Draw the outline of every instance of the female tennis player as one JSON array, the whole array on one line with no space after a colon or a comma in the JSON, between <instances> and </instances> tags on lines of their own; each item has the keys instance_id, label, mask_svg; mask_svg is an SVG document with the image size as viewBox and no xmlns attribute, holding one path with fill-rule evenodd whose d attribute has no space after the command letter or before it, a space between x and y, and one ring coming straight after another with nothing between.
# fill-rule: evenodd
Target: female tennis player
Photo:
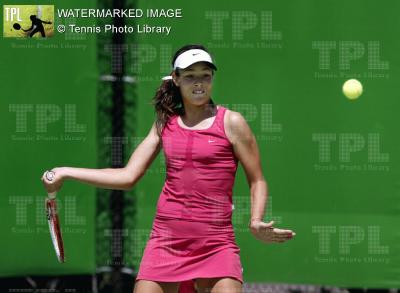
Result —
<instances>
[{"instance_id":1,"label":"female tennis player","mask_svg":"<svg viewBox=\"0 0 400 293\"><path fill-rule=\"evenodd\" d=\"M238 163L242 164L250 188L251 216L249 223L249 230L256 239L266 243L280 243L292 239L295 234L292 230L274 228L273 221L267 223L263 221L267 198L267 183L262 173L259 152L255 137L242 115L220 105L216 105L211 98L214 73L217 69L208 51L202 45L187 45L178 50L173 57L171 75L165 77L153 100L157 117L148 135L135 150L124 168L91 169L64 167L52 169L56 177L50 182L43 176L43 181L48 192L58 191L65 179L73 179L102 188L127 190L132 188L145 173L162 148L166 159L167 176L158 201L150 238L145 248L136 280L134 293L178 292L179 285L194 283L198 292L242 292L243 270L232 224L232 190Z\"/></svg>"}]
</instances>

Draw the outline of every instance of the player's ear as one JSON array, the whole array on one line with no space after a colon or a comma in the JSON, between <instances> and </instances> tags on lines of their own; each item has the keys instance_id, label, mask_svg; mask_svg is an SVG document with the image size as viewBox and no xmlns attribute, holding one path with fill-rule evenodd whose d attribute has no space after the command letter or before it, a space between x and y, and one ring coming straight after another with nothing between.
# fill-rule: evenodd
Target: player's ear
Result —
<instances>
[{"instance_id":1,"label":"player's ear","mask_svg":"<svg viewBox=\"0 0 400 293\"><path fill-rule=\"evenodd\" d=\"M174 70L171 75L172 76L172 80L175 85L175 86L179 87L179 77Z\"/></svg>"}]
</instances>

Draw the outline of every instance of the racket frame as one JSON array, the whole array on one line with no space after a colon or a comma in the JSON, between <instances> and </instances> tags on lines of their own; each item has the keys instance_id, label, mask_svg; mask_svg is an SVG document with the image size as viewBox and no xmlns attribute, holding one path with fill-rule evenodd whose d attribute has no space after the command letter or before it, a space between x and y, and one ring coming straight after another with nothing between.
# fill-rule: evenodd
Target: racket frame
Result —
<instances>
[{"instance_id":1,"label":"racket frame","mask_svg":"<svg viewBox=\"0 0 400 293\"><path fill-rule=\"evenodd\" d=\"M52 242L57 258L60 263L64 263L65 259L63 242L62 235L60 227L60 222L58 217L56 200L55 196L51 198L47 198L45 202L46 206L46 211L50 234Z\"/></svg>"}]
</instances>

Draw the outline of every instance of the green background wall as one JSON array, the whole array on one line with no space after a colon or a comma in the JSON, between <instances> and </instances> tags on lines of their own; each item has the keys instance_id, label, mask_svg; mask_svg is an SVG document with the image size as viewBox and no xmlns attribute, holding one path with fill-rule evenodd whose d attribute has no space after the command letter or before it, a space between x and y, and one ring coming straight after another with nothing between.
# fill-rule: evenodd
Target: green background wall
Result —
<instances>
[{"instance_id":1,"label":"green background wall","mask_svg":"<svg viewBox=\"0 0 400 293\"><path fill-rule=\"evenodd\" d=\"M51 39L10 39L2 38L0 42L0 75L1 131L2 135L0 212L2 219L0 226L2 233L0 244L0 276L23 275L51 275L92 273L95 269L95 240L94 236L95 204L95 189L75 182L66 182L59 196L59 209L66 254L66 263L62 265L58 263L50 239L44 208L45 190L40 179L45 170L59 166L70 166L95 168L97 164L96 119L96 99L97 77L96 40L94 36L78 36L74 34L56 35ZM96 6L96 2L88 1L84 5L79 1L70 1L68 7ZM17 119L17 114L23 116L26 107L26 118ZM22 4L16 1L10 1L6 4ZM24 4L43 4L36 1ZM56 18L54 23L65 23ZM56 8L62 2L53 2ZM3 14L0 23L3 23Z\"/></svg>"},{"instance_id":2,"label":"green background wall","mask_svg":"<svg viewBox=\"0 0 400 293\"><path fill-rule=\"evenodd\" d=\"M245 282L278 282L370 287L400 287L399 213L400 203L398 117L396 109L400 106L398 86L399 74L399 3L392 1L243 1L219 2L206 0L199 3L183 1L138 1L137 8L182 8L184 18L127 20L127 25L141 24L173 26L170 35L135 35L136 41L128 41L127 63L137 58L140 62L127 68L127 74L137 78L137 108L134 112L136 124L134 137L128 134L128 154L148 132L154 119L151 101L163 75L168 74L171 55L181 46L190 43L202 43L210 50L217 64L213 96L214 101L244 115L256 136L261 153L263 171L269 185L269 203L265 221L275 220L277 227L293 229L297 234L295 240L282 244L266 245L253 238L247 228L250 211L250 195L243 169L239 168L233 194L235 206L233 221L243 264ZM0 224L5 236L0 247L10 253L0 256L1 275L39 271L44 273L60 271L88 272L94 269L94 189L74 182L66 182L64 194L76 198L78 215L84 215L86 234L70 233L65 235L70 263L61 268L49 252L52 248L45 233L16 233L11 229L17 225L15 205L10 202L14 196L35 198L44 195L39 179L41 170L57 165L95 167L96 163L96 82L97 74L94 35L87 35L85 40L74 40L73 44L87 44L86 49L16 49L11 46L16 40L1 39L1 90L3 143L1 212L6 220ZM9 108L11 104L49 104L76 104L78 123L87 125L85 142L37 141L15 141L10 137L17 135L15 114ZM136 205L135 226L130 228L125 248L127 265L137 268L152 225L156 204L165 178L164 159L161 153L135 188ZM348 101L341 92L342 83L349 78L358 78L364 85L364 94L356 101ZM63 119L49 125L46 135L65 134ZM34 125L37 114L31 113L26 135L36 135ZM22 81L17 78L24 68L33 68L40 74L33 76L25 73ZM27 212L28 226L36 229L34 213ZM60 44L66 41L59 34L46 42ZM84 6L77 3L69 3L68 7ZM84 7L94 7L95 3L85 3ZM27 243L25 251L16 248ZM42 80L46 81L47 87L39 85Z\"/></svg>"},{"instance_id":3,"label":"green background wall","mask_svg":"<svg viewBox=\"0 0 400 293\"><path fill-rule=\"evenodd\" d=\"M215 102L242 113L249 123L258 141L264 174L269 184L269 205L265 220L275 220L277 227L293 229L297 234L295 239L284 244L265 245L252 237L247 228L247 223L250 216L250 194L243 169L238 170L233 196L235 204L233 219L237 240L240 247L245 282L277 282L327 284L340 286L399 287L400 266L399 232L396 228L399 223L399 141L397 133L399 119L395 109L399 108L399 42L396 37L400 28L397 12L400 5L394 1L353 1L232 1L228 2L204 1L195 5L189 1L170 1L167 7L182 8L184 18L163 21L141 20L143 24L172 25L171 36L138 35L139 46L143 46L143 66L137 73L142 80L138 85L138 134L146 136L154 117L150 101L160 83L159 78L169 72L170 56L181 46L188 43L202 43L211 51L218 67L215 78L213 97ZM150 229L157 201L164 180L163 157L161 154L136 188L138 203L137 223L139 228ZM346 100L341 91L342 83L349 78L358 78L364 84L364 94L356 101ZM138 7L143 8L165 7L162 1L140 1ZM329 51L330 60L320 58L324 48L332 44L336 48Z\"/></svg>"}]
</instances>

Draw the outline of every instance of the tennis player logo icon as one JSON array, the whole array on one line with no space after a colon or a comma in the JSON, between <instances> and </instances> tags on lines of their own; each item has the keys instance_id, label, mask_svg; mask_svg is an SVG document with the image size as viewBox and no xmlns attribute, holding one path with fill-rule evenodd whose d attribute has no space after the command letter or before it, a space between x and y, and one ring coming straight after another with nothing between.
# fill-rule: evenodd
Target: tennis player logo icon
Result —
<instances>
[{"instance_id":1,"label":"tennis player logo icon","mask_svg":"<svg viewBox=\"0 0 400 293\"><path fill-rule=\"evenodd\" d=\"M22 38L46 38L54 36L54 5L4 5L3 8L3 37Z\"/></svg>"}]
</instances>

